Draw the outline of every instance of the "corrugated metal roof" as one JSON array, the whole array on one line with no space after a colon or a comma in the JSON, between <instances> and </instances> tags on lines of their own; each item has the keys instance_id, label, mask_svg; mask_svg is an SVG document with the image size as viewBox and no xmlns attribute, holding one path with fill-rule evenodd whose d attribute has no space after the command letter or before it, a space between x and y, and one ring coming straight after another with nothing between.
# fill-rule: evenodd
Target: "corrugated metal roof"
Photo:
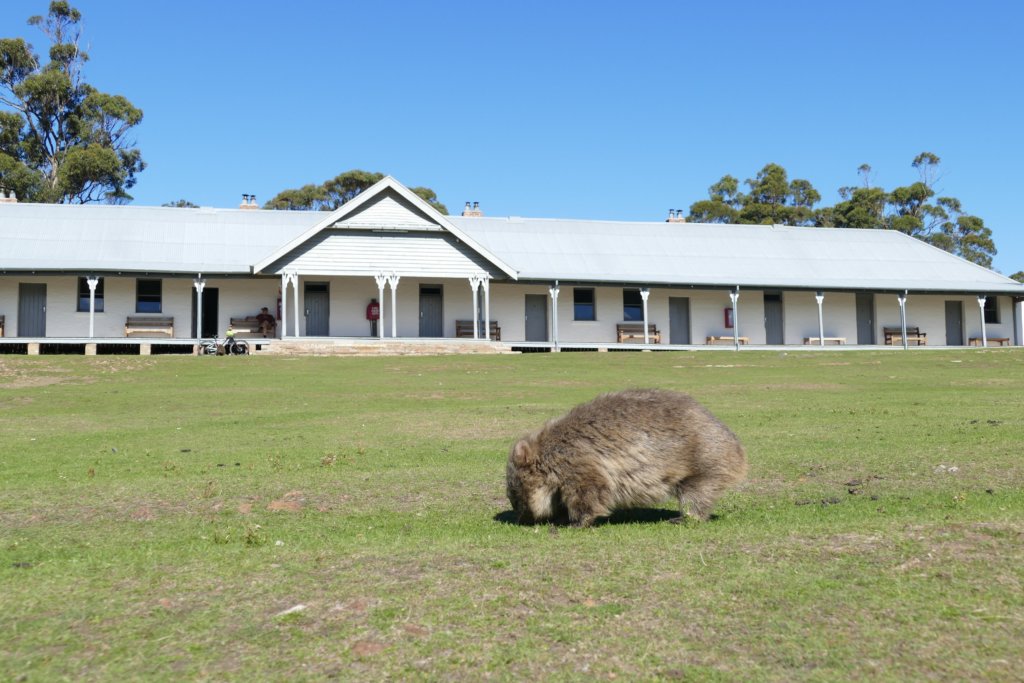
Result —
<instances>
[{"instance_id":1,"label":"corrugated metal roof","mask_svg":"<svg viewBox=\"0 0 1024 683\"><path fill-rule=\"evenodd\" d=\"M29 204L0 204L0 270L77 270L243 274L250 272L251 265L322 218L322 212L89 205Z\"/></svg>"},{"instance_id":2,"label":"corrugated metal roof","mask_svg":"<svg viewBox=\"0 0 1024 683\"><path fill-rule=\"evenodd\" d=\"M894 231L765 226L447 216L449 223L515 270L520 280L692 285L696 286L989 292L1024 294L1024 285ZM330 213L317 212L92 205L0 204L0 271L78 271L248 274L252 267L311 229Z\"/></svg>"},{"instance_id":3,"label":"corrugated metal roof","mask_svg":"<svg viewBox=\"0 0 1024 683\"><path fill-rule=\"evenodd\" d=\"M896 231L777 226L595 221L555 219L449 217L452 222L519 269L519 279L697 285L702 286L942 291L1011 292L1024 295L1024 285Z\"/></svg>"}]
</instances>

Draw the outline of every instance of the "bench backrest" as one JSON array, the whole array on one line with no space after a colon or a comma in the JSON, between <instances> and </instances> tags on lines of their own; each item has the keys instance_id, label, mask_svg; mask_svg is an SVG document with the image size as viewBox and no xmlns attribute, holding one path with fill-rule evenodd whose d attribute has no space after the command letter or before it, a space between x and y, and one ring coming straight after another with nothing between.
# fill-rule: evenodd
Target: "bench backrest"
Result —
<instances>
[{"instance_id":1,"label":"bench backrest","mask_svg":"<svg viewBox=\"0 0 1024 683\"><path fill-rule=\"evenodd\" d=\"M173 324L173 317L134 316L127 316L126 324L130 326L139 325L163 325L165 326Z\"/></svg>"}]
</instances>

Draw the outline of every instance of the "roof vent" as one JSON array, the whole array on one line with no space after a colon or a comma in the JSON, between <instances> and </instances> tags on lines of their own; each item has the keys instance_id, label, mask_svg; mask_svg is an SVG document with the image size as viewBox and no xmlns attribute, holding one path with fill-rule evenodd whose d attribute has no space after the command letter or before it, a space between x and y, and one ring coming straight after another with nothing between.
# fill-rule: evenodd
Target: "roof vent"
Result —
<instances>
[{"instance_id":1,"label":"roof vent","mask_svg":"<svg viewBox=\"0 0 1024 683\"><path fill-rule=\"evenodd\" d=\"M9 190L5 188L0 188L0 203L18 203L18 199L14 190Z\"/></svg>"},{"instance_id":2,"label":"roof vent","mask_svg":"<svg viewBox=\"0 0 1024 683\"><path fill-rule=\"evenodd\" d=\"M685 215L683 209L670 209L668 217L666 222L671 223L685 223L686 221Z\"/></svg>"},{"instance_id":3,"label":"roof vent","mask_svg":"<svg viewBox=\"0 0 1024 683\"><path fill-rule=\"evenodd\" d=\"M479 208L479 202L477 201L471 202L467 201L464 209L461 215L464 217L483 217L483 213Z\"/></svg>"},{"instance_id":4,"label":"roof vent","mask_svg":"<svg viewBox=\"0 0 1024 683\"><path fill-rule=\"evenodd\" d=\"M253 194L242 194L243 200L238 209L247 210L256 210L260 208L256 202L256 196Z\"/></svg>"}]
</instances>

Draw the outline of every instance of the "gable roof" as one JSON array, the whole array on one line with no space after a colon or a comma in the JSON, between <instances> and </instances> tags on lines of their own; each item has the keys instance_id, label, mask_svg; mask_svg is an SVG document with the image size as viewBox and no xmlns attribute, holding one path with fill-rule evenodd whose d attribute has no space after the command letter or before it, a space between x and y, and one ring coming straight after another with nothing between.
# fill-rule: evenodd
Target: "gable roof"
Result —
<instances>
[{"instance_id":1,"label":"gable roof","mask_svg":"<svg viewBox=\"0 0 1024 683\"><path fill-rule=\"evenodd\" d=\"M471 217L450 217L451 221L486 247L516 265L522 280L694 285L710 287L756 287L810 289L904 290L945 292L1012 293L1024 297L1024 285L897 231L778 226Z\"/></svg>"},{"instance_id":2,"label":"gable roof","mask_svg":"<svg viewBox=\"0 0 1024 683\"><path fill-rule=\"evenodd\" d=\"M390 176L386 176L334 211L324 216L308 229L254 264L254 272L261 272L318 237L324 231L336 228L389 231L441 231L448 232L474 252L513 279L517 278L517 272L500 257L480 244L424 200ZM396 195L404 201L405 206L398 206L395 210L385 211L386 220L365 215L371 207Z\"/></svg>"}]
</instances>

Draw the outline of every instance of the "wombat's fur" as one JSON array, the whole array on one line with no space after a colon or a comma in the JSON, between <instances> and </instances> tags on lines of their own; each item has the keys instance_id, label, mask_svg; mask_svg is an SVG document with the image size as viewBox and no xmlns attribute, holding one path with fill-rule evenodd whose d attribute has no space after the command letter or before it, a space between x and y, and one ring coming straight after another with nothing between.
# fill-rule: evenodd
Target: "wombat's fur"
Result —
<instances>
[{"instance_id":1,"label":"wombat's fur","mask_svg":"<svg viewBox=\"0 0 1024 683\"><path fill-rule=\"evenodd\" d=\"M577 406L564 416L550 421L540 429L523 437L512 447L507 466L507 495L521 524L547 520L568 521L577 526L587 526L616 509L658 504L670 497L679 498L681 515L689 514L706 521L716 500L729 488L745 478L747 466L744 450L735 435L694 399L685 394L665 390L637 389L602 395L592 401Z\"/></svg>"}]
</instances>

